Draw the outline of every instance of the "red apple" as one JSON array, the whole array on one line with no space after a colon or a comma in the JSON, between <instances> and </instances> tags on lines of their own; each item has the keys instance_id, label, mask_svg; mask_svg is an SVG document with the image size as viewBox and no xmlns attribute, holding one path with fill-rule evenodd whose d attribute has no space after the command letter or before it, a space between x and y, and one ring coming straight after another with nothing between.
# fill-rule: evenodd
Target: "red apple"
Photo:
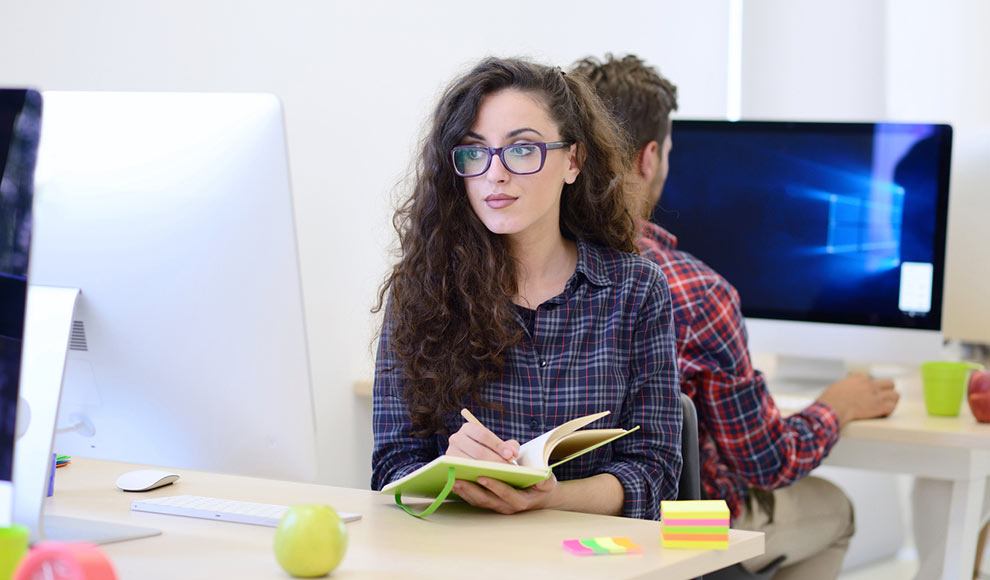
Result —
<instances>
[{"instance_id":1,"label":"red apple","mask_svg":"<svg viewBox=\"0 0 990 580\"><path fill-rule=\"evenodd\" d=\"M981 422L990 422L990 371L984 370L975 370L971 374L967 389L968 401L972 413L977 420Z\"/></svg>"}]
</instances>

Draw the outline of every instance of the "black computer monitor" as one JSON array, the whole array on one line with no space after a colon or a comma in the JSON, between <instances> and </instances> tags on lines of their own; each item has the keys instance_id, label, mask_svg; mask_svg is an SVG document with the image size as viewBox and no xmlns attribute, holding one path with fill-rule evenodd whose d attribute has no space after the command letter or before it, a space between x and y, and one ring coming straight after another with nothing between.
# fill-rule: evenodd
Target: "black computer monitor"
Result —
<instances>
[{"instance_id":1,"label":"black computer monitor","mask_svg":"<svg viewBox=\"0 0 990 580\"><path fill-rule=\"evenodd\" d=\"M13 458L26 299L34 168L37 154L39 127L40 98L37 92L21 89L0 89L0 527L11 525L11 511Z\"/></svg>"},{"instance_id":2,"label":"black computer monitor","mask_svg":"<svg viewBox=\"0 0 990 580\"><path fill-rule=\"evenodd\" d=\"M942 344L942 301L952 127L937 124L716 121L677 120L673 123L670 174L653 219L678 237L680 248L699 257L728 279L738 289L750 334L750 350L794 356L867 362L914 362L939 355Z\"/></svg>"}]
</instances>

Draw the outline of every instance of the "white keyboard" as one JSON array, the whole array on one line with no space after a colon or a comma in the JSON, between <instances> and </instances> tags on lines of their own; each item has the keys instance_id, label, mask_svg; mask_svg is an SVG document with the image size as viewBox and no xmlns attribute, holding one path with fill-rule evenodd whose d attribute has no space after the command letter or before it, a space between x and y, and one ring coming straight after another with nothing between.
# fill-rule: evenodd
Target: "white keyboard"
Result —
<instances>
[{"instance_id":1,"label":"white keyboard","mask_svg":"<svg viewBox=\"0 0 990 580\"><path fill-rule=\"evenodd\" d=\"M810 396L773 394L772 396L778 408L784 410L797 412L802 410L813 403L816 399Z\"/></svg>"},{"instance_id":2,"label":"white keyboard","mask_svg":"<svg viewBox=\"0 0 990 580\"><path fill-rule=\"evenodd\" d=\"M276 527L289 506L188 495L171 496L132 501L130 510L162 514L185 516L189 517ZM337 512L344 522L359 520L361 516L355 513Z\"/></svg>"}]
</instances>

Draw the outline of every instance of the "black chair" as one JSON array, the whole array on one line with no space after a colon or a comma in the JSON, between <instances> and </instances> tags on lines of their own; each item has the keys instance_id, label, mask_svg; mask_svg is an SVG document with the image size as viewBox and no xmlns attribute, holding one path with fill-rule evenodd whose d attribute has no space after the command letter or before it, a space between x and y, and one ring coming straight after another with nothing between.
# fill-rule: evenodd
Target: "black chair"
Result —
<instances>
[{"instance_id":1,"label":"black chair","mask_svg":"<svg viewBox=\"0 0 990 580\"><path fill-rule=\"evenodd\" d=\"M696 409L690 398L681 392L681 400L683 413L682 436L682 447L683 465L679 483L678 500L695 500L702 499L700 479L700 463ZM781 556L757 572L750 572L740 564L734 565L705 575L704 580L769 580L786 558Z\"/></svg>"},{"instance_id":2,"label":"black chair","mask_svg":"<svg viewBox=\"0 0 990 580\"><path fill-rule=\"evenodd\" d=\"M698 440L697 417L695 406L689 397L681 392L681 401L683 413L682 436L682 447L683 465L679 483L677 500L698 500L702 499L701 493L699 447Z\"/></svg>"}]
</instances>

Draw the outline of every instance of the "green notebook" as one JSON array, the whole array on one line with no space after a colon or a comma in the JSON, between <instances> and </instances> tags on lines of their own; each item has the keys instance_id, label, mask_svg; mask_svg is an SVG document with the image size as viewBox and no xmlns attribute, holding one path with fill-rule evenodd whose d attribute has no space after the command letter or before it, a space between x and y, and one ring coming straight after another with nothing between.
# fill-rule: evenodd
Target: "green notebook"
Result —
<instances>
[{"instance_id":1,"label":"green notebook","mask_svg":"<svg viewBox=\"0 0 990 580\"><path fill-rule=\"evenodd\" d=\"M477 481L478 477L483 476L499 480L519 488L525 488L549 478L554 467L571 460L636 430L638 426L628 430L619 428L578 430L594 421L608 415L610 410L571 420L522 445L517 459L518 465L448 456L441 456L404 477L390 483L382 489L380 493L394 493L396 503L411 515L424 517L432 513L448 496L455 480ZM402 494L413 496L435 498L434 502L422 512L415 512L402 503Z\"/></svg>"}]
</instances>

